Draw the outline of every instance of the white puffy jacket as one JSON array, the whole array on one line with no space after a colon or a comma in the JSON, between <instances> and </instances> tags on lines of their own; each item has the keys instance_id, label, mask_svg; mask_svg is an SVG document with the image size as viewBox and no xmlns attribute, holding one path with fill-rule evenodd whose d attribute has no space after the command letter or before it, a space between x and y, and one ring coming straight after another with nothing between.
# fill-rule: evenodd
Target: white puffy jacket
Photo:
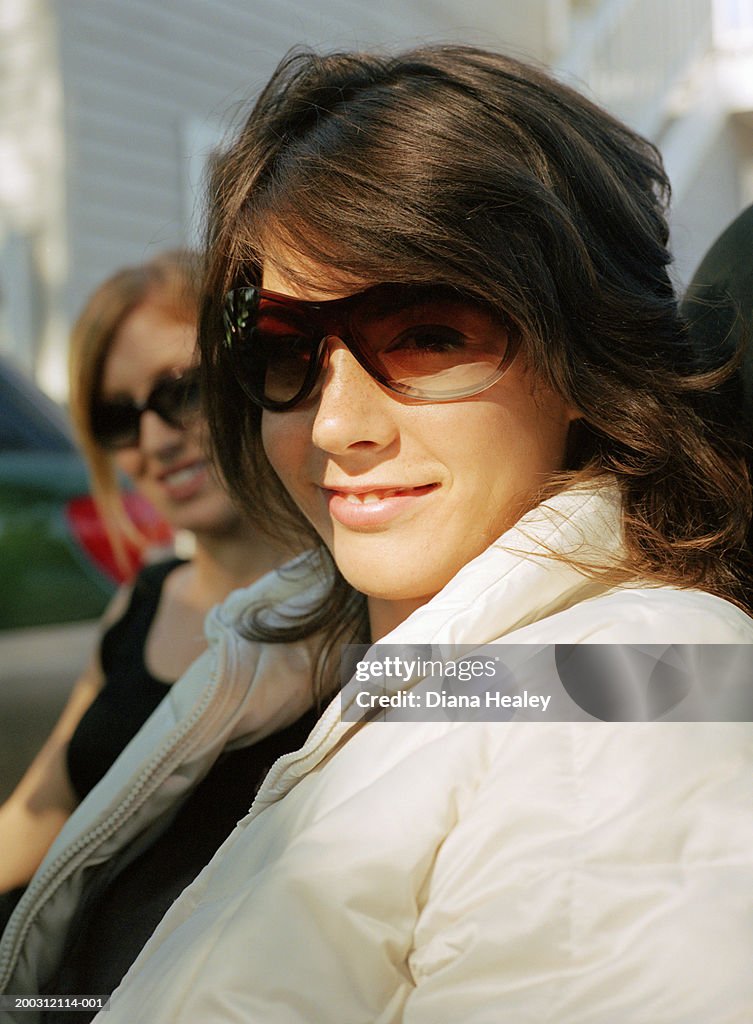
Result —
<instances>
[{"instance_id":1,"label":"white puffy jacket","mask_svg":"<svg viewBox=\"0 0 753 1024\"><path fill-rule=\"evenodd\" d=\"M250 810L193 885L176 901L115 994L100 1024L228 1024L232 1022L275 1024L482 1024L742 1024L753 1020L753 726L746 723L450 722L348 724L334 701L301 750L277 761ZM564 494L525 518L389 636L384 643L752 643L753 623L743 612L708 594L657 587L608 591L542 552L603 552L619 544L615 495L603 491ZM260 656L253 645L228 644L218 672L238 675L226 650L242 651L248 665ZM291 657L290 650L266 648L263 658ZM296 671L290 683L301 694Z\"/></svg>"}]
</instances>

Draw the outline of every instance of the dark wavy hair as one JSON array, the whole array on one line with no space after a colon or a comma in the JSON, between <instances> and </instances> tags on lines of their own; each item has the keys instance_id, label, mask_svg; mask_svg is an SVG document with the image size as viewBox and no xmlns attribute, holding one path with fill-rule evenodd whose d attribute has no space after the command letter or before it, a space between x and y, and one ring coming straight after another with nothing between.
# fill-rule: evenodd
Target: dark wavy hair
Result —
<instances>
[{"instance_id":1,"label":"dark wavy hair","mask_svg":"<svg viewBox=\"0 0 753 1024\"><path fill-rule=\"evenodd\" d=\"M335 292L339 280L447 283L498 308L516 326L531 364L542 380L581 411L566 475L552 481L550 491L610 473L619 483L624 503L625 559L608 570L611 581L637 580L703 589L745 606L746 537L751 511L751 490L737 443L717 430L707 412L728 369L699 366L679 313L668 271L666 208L670 189L658 153L651 144L546 71L506 56L466 46L430 46L400 54L292 52L281 62L232 144L217 159L209 186L207 300L200 332L208 416L223 473L232 489L258 517L259 528L320 544L268 466L260 441L260 411L246 399L227 362L223 347L221 308L223 296L240 279L259 281L263 264L279 246L330 271ZM318 608L275 640L325 628L330 641L364 631L363 602L333 568L333 588Z\"/></svg>"}]
</instances>

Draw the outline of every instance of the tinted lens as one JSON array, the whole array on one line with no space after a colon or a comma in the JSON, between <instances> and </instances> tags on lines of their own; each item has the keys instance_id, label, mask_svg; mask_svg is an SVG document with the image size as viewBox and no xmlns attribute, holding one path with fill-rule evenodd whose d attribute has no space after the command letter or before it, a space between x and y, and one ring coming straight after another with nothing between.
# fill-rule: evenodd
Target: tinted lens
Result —
<instances>
[{"instance_id":1,"label":"tinted lens","mask_svg":"<svg viewBox=\"0 0 753 1024\"><path fill-rule=\"evenodd\" d=\"M326 337L340 337L371 376L397 393L431 401L446 401L479 393L499 378L515 356L507 324L497 312L445 286L409 286L385 284L342 299L310 303L254 288L239 288L228 294L225 312L226 338L239 382L254 401L268 409L290 408L310 391L318 372L319 348Z\"/></svg>"},{"instance_id":2,"label":"tinted lens","mask_svg":"<svg viewBox=\"0 0 753 1024\"><path fill-rule=\"evenodd\" d=\"M435 401L449 400L478 393L499 378L514 354L511 349L507 325L501 316L484 305L468 299L446 287L378 286L363 294L362 302L351 310L349 325L353 337L376 377L400 393Z\"/></svg>"},{"instance_id":3,"label":"tinted lens","mask_svg":"<svg viewBox=\"0 0 753 1024\"><path fill-rule=\"evenodd\" d=\"M276 408L295 401L306 386L319 343L318 320L312 314L315 305L263 295L258 288L237 288L228 295L225 306L225 323L226 339L237 379L248 395L261 405Z\"/></svg>"},{"instance_id":4,"label":"tinted lens","mask_svg":"<svg viewBox=\"0 0 753 1024\"><path fill-rule=\"evenodd\" d=\"M156 412L172 426L181 427L198 411L200 404L200 388L197 370L191 370L176 378L168 378L157 383L150 395L145 407Z\"/></svg>"},{"instance_id":5,"label":"tinted lens","mask_svg":"<svg viewBox=\"0 0 753 1024\"><path fill-rule=\"evenodd\" d=\"M135 446L139 444L140 422L142 413L148 409L154 411L166 422L173 427L180 428L198 411L200 404L200 390L197 370L190 370L178 377L159 380L142 406L130 400L103 401L94 403L91 415L91 427L94 438L102 447L112 450Z\"/></svg>"},{"instance_id":6,"label":"tinted lens","mask_svg":"<svg viewBox=\"0 0 753 1024\"><path fill-rule=\"evenodd\" d=\"M103 402L97 403L93 406L91 416L91 428L94 438L103 448L112 449L137 445L139 436L140 411L132 402Z\"/></svg>"},{"instance_id":7,"label":"tinted lens","mask_svg":"<svg viewBox=\"0 0 753 1024\"><path fill-rule=\"evenodd\" d=\"M311 325L306 325L304 316L298 311L266 299L260 301L255 337L256 346L261 363L259 367L259 379L263 375L263 394L270 401L277 403L287 403L297 396L305 386L318 341L316 332L312 333Z\"/></svg>"}]
</instances>

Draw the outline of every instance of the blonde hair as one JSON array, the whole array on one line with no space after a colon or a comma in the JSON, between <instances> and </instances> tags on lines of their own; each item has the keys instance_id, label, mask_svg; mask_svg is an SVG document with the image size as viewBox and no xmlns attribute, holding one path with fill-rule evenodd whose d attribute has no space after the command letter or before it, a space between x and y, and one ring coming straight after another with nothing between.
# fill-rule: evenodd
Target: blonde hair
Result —
<instances>
[{"instance_id":1,"label":"blonde hair","mask_svg":"<svg viewBox=\"0 0 753 1024\"><path fill-rule=\"evenodd\" d=\"M148 540L133 523L126 511L112 453L101 447L92 431L92 407L100 389L104 365L114 339L126 319L138 308L147 304L154 306L179 323L198 322L200 295L200 263L197 255L187 250L175 250L162 253L143 265L123 268L104 281L89 297L72 330L69 351L69 391L70 413L78 441L88 464L93 496L102 517L119 566L126 574L132 567L128 546L142 552Z\"/></svg>"}]
</instances>

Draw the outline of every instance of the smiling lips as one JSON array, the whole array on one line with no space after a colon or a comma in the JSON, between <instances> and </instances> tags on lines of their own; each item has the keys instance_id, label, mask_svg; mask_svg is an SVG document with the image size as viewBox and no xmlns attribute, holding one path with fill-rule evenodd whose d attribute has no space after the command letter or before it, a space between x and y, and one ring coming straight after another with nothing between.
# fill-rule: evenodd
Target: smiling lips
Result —
<instances>
[{"instance_id":1,"label":"smiling lips","mask_svg":"<svg viewBox=\"0 0 753 1024\"><path fill-rule=\"evenodd\" d=\"M437 489L438 483L432 483L415 487L353 488L342 489L322 488L328 500L329 511L333 518L341 524L352 529L361 529L381 526L412 507L416 502Z\"/></svg>"},{"instance_id":2,"label":"smiling lips","mask_svg":"<svg viewBox=\"0 0 753 1024\"><path fill-rule=\"evenodd\" d=\"M161 475L160 481L171 499L175 501L184 501L190 499L204 487L207 477L207 465L206 460L201 459L168 471Z\"/></svg>"}]
</instances>

